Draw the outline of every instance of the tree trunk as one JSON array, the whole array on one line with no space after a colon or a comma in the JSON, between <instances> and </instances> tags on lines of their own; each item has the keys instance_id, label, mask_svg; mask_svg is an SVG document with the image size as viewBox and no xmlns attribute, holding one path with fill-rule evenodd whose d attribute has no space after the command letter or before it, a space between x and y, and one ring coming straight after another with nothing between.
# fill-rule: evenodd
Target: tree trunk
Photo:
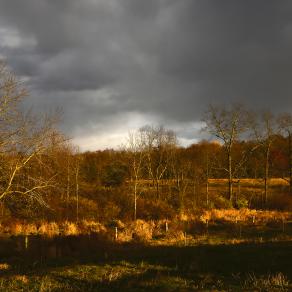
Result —
<instances>
[{"instance_id":1,"label":"tree trunk","mask_svg":"<svg viewBox=\"0 0 292 292\"><path fill-rule=\"evenodd\" d=\"M79 220L79 162L77 162L76 171L75 179L76 185L76 217L78 223Z\"/></svg>"},{"instance_id":2,"label":"tree trunk","mask_svg":"<svg viewBox=\"0 0 292 292\"><path fill-rule=\"evenodd\" d=\"M137 181L136 179L134 186L134 221L136 221L137 217Z\"/></svg>"},{"instance_id":3,"label":"tree trunk","mask_svg":"<svg viewBox=\"0 0 292 292\"><path fill-rule=\"evenodd\" d=\"M159 179L156 179L156 196L158 200L160 199L159 184Z\"/></svg>"},{"instance_id":4,"label":"tree trunk","mask_svg":"<svg viewBox=\"0 0 292 292\"><path fill-rule=\"evenodd\" d=\"M230 151L228 153L228 169L229 179L228 183L229 191L229 199L232 203L233 199L233 181L232 164L232 159Z\"/></svg>"},{"instance_id":5,"label":"tree trunk","mask_svg":"<svg viewBox=\"0 0 292 292\"><path fill-rule=\"evenodd\" d=\"M208 208L209 206L209 186L208 177L206 180L206 204Z\"/></svg>"},{"instance_id":6,"label":"tree trunk","mask_svg":"<svg viewBox=\"0 0 292 292\"><path fill-rule=\"evenodd\" d=\"M181 171L180 182L179 187L178 191L179 189L180 205L180 212L183 212L184 210L184 194L185 196L184 192L185 194L184 185L184 179L183 174Z\"/></svg>"},{"instance_id":7,"label":"tree trunk","mask_svg":"<svg viewBox=\"0 0 292 292\"><path fill-rule=\"evenodd\" d=\"M269 172L269 156L270 150L270 146L269 144L266 150L265 165L265 170L264 187L264 205L267 206L268 192L268 188Z\"/></svg>"},{"instance_id":8,"label":"tree trunk","mask_svg":"<svg viewBox=\"0 0 292 292\"><path fill-rule=\"evenodd\" d=\"M240 198L241 194L241 189L240 178L238 181L238 190L236 198L236 206L238 202L238 198Z\"/></svg>"},{"instance_id":9,"label":"tree trunk","mask_svg":"<svg viewBox=\"0 0 292 292\"><path fill-rule=\"evenodd\" d=\"M193 202L194 210L197 204L196 195L196 183L194 180L193 187Z\"/></svg>"},{"instance_id":10,"label":"tree trunk","mask_svg":"<svg viewBox=\"0 0 292 292\"><path fill-rule=\"evenodd\" d=\"M290 131L289 132L289 137L288 135L289 143L289 190L291 196L292 194L292 135Z\"/></svg>"},{"instance_id":11,"label":"tree trunk","mask_svg":"<svg viewBox=\"0 0 292 292\"><path fill-rule=\"evenodd\" d=\"M206 167L206 203L208 209L209 203L209 160L208 149L207 151Z\"/></svg>"},{"instance_id":12,"label":"tree trunk","mask_svg":"<svg viewBox=\"0 0 292 292\"><path fill-rule=\"evenodd\" d=\"M68 205L70 193L70 170L69 161L69 157L68 155L67 162L67 184L66 193L66 197L67 207Z\"/></svg>"}]
</instances>

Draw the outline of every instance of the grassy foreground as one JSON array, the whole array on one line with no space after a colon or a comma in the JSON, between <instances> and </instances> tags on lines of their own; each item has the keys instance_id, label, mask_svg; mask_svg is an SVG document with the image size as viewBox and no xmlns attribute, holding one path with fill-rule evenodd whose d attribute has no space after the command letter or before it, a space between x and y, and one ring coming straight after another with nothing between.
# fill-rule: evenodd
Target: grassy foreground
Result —
<instances>
[{"instance_id":1,"label":"grassy foreground","mask_svg":"<svg viewBox=\"0 0 292 292\"><path fill-rule=\"evenodd\" d=\"M173 291L292 291L292 231L291 212L258 211L245 209L239 210L210 210L186 221L170 221L166 232L166 221L150 222L140 220L117 227L111 225L105 226L99 223L83 221L78 223L66 222L60 224L45 222L38 225L17 223L2 226L2 237L0 241L0 291Z\"/></svg>"},{"instance_id":2,"label":"grassy foreground","mask_svg":"<svg viewBox=\"0 0 292 292\"><path fill-rule=\"evenodd\" d=\"M292 287L291 283L292 275L291 263L292 255L292 241L259 243L223 244L212 245L201 244L189 246L150 245L135 243L123 243L123 244L92 242L78 249L79 238L72 237L65 240L73 249L70 253L63 253L62 257L49 258L45 253L41 256L30 253L4 257L0 266L0 291L138 291L241 291L291 291Z\"/></svg>"}]
</instances>

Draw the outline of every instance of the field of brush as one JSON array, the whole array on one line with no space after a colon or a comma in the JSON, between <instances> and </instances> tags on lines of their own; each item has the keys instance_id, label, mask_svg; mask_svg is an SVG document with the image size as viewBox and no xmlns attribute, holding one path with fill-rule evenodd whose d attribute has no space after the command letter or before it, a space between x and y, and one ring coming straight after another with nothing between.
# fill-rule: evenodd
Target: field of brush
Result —
<instances>
[{"instance_id":1,"label":"field of brush","mask_svg":"<svg viewBox=\"0 0 292 292\"><path fill-rule=\"evenodd\" d=\"M107 225L89 221L56 223L52 222L43 222L37 225L16 223L1 227L0 254L0 291L144 291L149 290L162 291L288 291L292 289L292 271L291 267L292 253L292 214L288 212L261 211L245 209L237 210L233 209L225 210L206 210L190 218L185 216L174 220L123 222L117 221Z\"/></svg>"},{"instance_id":2,"label":"field of brush","mask_svg":"<svg viewBox=\"0 0 292 292\"><path fill-rule=\"evenodd\" d=\"M117 220L107 223L103 223L87 220L81 220L77 222L46 222L30 223L16 220L4 221L0 224L0 291L165 291L292 291L292 212L285 208L276 210L210 208L199 210L193 214L182 214L170 220L154 220L150 221L140 220L124 222ZM244 194L250 193L257 196L262 192L263 184L262 180L242 179L239 186L234 184L235 191ZM270 179L270 200L280 200L279 192L287 190L287 182L283 179ZM226 180L210 179L210 196L226 191ZM291 197L286 197L287 201L283 202L284 208L291 202Z\"/></svg>"},{"instance_id":3,"label":"field of brush","mask_svg":"<svg viewBox=\"0 0 292 292\"><path fill-rule=\"evenodd\" d=\"M254 186L259 186L263 185L263 179L241 178L243 179L240 179L240 182L242 186L251 186L256 187ZM269 185L274 186L288 186L288 178L270 178L269 181ZM209 182L215 184L224 184L226 185L228 181L227 179L209 179ZM238 182L238 179L234 179L234 182Z\"/></svg>"}]
</instances>

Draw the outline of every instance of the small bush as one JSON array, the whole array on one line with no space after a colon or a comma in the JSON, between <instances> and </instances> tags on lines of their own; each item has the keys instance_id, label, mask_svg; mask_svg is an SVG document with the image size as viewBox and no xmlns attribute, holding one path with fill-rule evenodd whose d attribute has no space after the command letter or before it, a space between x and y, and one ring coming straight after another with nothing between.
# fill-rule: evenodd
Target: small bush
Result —
<instances>
[{"instance_id":1,"label":"small bush","mask_svg":"<svg viewBox=\"0 0 292 292\"><path fill-rule=\"evenodd\" d=\"M240 209L244 208L248 208L249 202L246 198L242 197L238 199L236 203L237 207Z\"/></svg>"},{"instance_id":2,"label":"small bush","mask_svg":"<svg viewBox=\"0 0 292 292\"><path fill-rule=\"evenodd\" d=\"M132 233L132 238L133 240L142 241L146 241L151 240L153 236L153 232L155 225L153 222L147 222L143 220L135 220L137 221L133 223L131 227Z\"/></svg>"},{"instance_id":3,"label":"small bush","mask_svg":"<svg viewBox=\"0 0 292 292\"><path fill-rule=\"evenodd\" d=\"M109 224L108 226L113 228L117 227L118 229L123 230L125 228L125 224L120 220L112 220Z\"/></svg>"},{"instance_id":4,"label":"small bush","mask_svg":"<svg viewBox=\"0 0 292 292\"><path fill-rule=\"evenodd\" d=\"M222 196L217 196L213 198L213 203L212 201L214 208L223 209L229 209L233 207L231 201L227 199Z\"/></svg>"},{"instance_id":5,"label":"small bush","mask_svg":"<svg viewBox=\"0 0 292 292\"><path fill-rule=\"evenodd\" d=\"M37 228L35 224L29 223L31 224L24 224L22 228L23 229L23 233L26 235L38 234L37 233Z\"/></svg>"},{"instance_id":6,"label":"small bush","mask_svg":"<svg viewBox=\"0 0 292 292\"><path fill-rule=\"evenodd\" d=\"M167 202L161 201L160 200L156 201L141 199L139 199L137 209L137 213L138 217L144 220L161 220L166 218L170 219L174 217L175 216L175 212L170 206Z\"/></svg>"},{"instance_id":7,"label":"small bush","mask_svg":"<svg viewBox=\"0 0 292 292\"><path fill-rule=\"evenodd\" d=\"M66 221L62 225L62 230L64 235L67 236L75 235L75 236L80 234L79 230L76 224L75 223Z\"/></svg>"},{"instance_id":8,"label":"small bush","mask_svg":"<svg viewBox=\"0 0 292 292\"><path fill-rule=\"evenodd\" d=\"M82 220L78 226L81 234L101 233L105 233L107 230L104 225L103 225L100 223L94 221Z\"/></svg>"},{"instance_id":9,"label":"small bush","mask_svg":"<svg viewBox=\"0 0 292 292\"><path fill-rule=\"evenodd\" d=\"M10 269L11 267L9 264L5 263L0 263L0 271L5 271Z\"/></svg>"},{"instance_id":10,"label":"small bush","mask_svg":"<svg viewBox=\"0 0 292 292\"><path fill-rule=\"evenodd\" d=\"M183 231L177 230L169 230L171 231L167 232L165 237L168 241L175 242L181 241L185 240L185 233Z\"/></svg>"},{"instance_id":11,"label":"small bush","mask_svg":"<svg viewBox=\"0 0 292 292\"><path fill-rule=\"evenodd\" d=\"M19 235L23 234L23 224L20 223L20 222L16 222L14 223L9 226L8 227L8 232L9 232L13 235Z\"/></svg>"}]
</instances>

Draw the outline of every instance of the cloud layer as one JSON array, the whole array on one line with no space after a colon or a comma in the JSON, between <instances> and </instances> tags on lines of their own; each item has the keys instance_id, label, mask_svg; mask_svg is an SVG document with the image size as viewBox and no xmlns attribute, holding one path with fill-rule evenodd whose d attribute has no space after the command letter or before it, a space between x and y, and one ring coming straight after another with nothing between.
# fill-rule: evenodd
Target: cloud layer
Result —
<instances>
[{"instance_id":1,"label":"cloud layer","mask_svg":"<svg viewBox=\"0 0 292 292\"><path fill-rule=\"evenodd\" d=\"M177 130L183 141L191 141L199 136L199 123L203 111L209 103L226 103L240 101L250 106L269 108L279 111L292 110L292 81L292 4L289 0L277 1L220 1L128 0L62 0L28 0L24 1L4 0L0 2L0 54L20 77L25 78L32 94L30 101L34 108L42 110L62 106L64 113L64 129L84 150L121 144L121 138L130 129L140 126L144 123L162 123Z\"/></svg>"}]
</instances>

